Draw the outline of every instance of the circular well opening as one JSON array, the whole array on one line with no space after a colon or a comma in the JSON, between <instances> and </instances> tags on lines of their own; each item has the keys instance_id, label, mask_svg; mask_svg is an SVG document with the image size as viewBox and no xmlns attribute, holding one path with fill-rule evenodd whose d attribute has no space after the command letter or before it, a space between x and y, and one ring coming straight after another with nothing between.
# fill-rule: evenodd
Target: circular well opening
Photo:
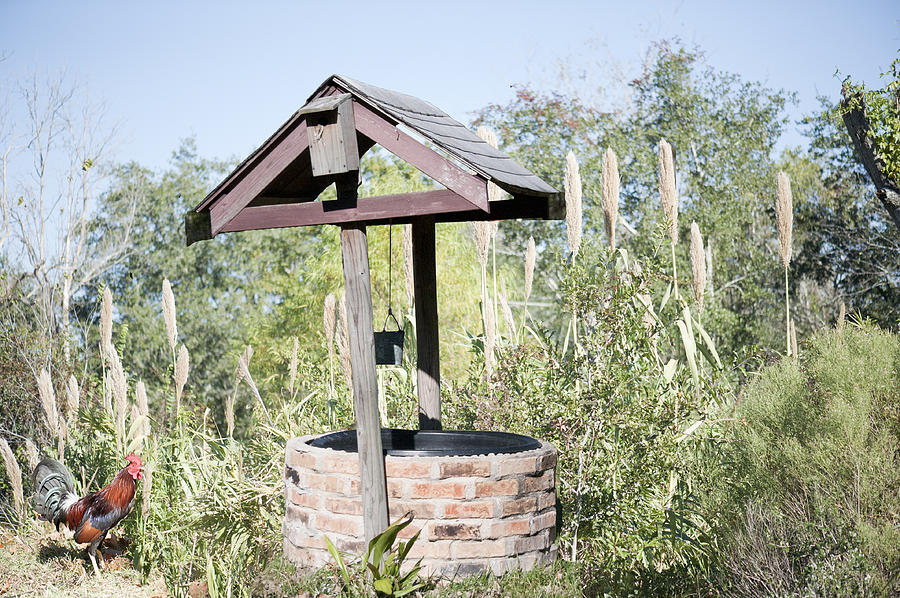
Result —
<instances>
[{"instance_id":1,"label":"circular well opening","mask_svg":"<svg viewBox=\"0 0 900 598\"><path fill-rule=\"evenodd\" d=\"M541 446L539 441L530 437L513 433L489 431L427 430L381 429L383 454L394 456L469 456L495 453L504 454L522 452L536 449ZM322 435L308 442L311 446L355 453L358 449L356 430L347 430Z\"/></svg>"}]
</instances>

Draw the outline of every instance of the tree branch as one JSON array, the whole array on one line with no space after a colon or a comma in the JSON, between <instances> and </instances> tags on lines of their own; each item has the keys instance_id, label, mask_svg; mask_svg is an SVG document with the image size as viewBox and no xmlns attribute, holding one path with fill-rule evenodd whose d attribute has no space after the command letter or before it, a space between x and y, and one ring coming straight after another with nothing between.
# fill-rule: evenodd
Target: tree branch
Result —
<instances>
[{"instance_id":1,"label":"tree branch","mask_svg":"<svg viewBox=\"0 0 900 598\"><path fill-rule=\"evenodd\" d=\"M871 180L876 187L876 195L888 212L900 231L900 186L884 174L884 162L875 149L873 138L870 133L871 127L866 112L864 96L860 91L854 92L845 84L842 89L842 98L841 102L843 122L853 143L858 158L865 168Z\"/></svg>"}]
</instances>

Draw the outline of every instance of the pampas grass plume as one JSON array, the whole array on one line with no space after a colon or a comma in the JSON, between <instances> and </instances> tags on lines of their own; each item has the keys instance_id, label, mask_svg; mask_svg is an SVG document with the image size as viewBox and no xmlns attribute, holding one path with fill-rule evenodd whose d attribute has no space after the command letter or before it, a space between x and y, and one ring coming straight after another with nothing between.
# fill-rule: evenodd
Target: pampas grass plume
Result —
<instances>
[{"instance_id":1,"label":"pampas grass plume","mask_svg":"<svg viewBox=\"0 0 900 598\"><path fill-rule=\"evenodd\" d=\"M162 301L164 321L166 328L168 343L173 354L174 354L177 341L177 330L176 319L175 300L171 285L168 279L164 279L162 289Z\"/></svg>"},{"instance_id":2,"label":"pampas grass plume","mask_svg":"<svg viewBox=\"0 0 900 598\"><path fill-rule=\"evenodd\" d=\"M410 308L414 307L415 290L413 264L412 235L412 227L409 223L402 226L403 234L402 246L403 252L403 266L405 287L407 303Z\"/></svg>"},{"instance_id":3,"label":"pampas grass plume","mask_svg":"<svg viewBox=\"0 0 900 598\"><path fill-rule=\"evenodd\" d=\"M474 240L477 258L483 269L486 268L488 259L488 252L491 236L491 223L484 221L477 221L472 223Z\"/></svg>"},{"instance_id":4,"label":"pampas grass plume","mask_svg":"<svg viewBox=\"0 0 900 598\"><path fill-rule=\"evenodd\" d=\"M527 303L532 291L536 259L536 247L533 237L529 237L526 249L525 260L525 302Z\"/></svg>"},{"instance_id":5,"label":"pampas grass plume","mask_svg":"<svg viewBox=\"0 0 900 598\"><path fill-rule=\"evenodd\" d=\"M617 219L620 187L620 180L616 153L609 147L604 154L602 170L603 186L602 205L605 228L610 248L615 250L615 228Z\"/></svg>"},{"instance_id":6,"label":"pampas grass plume","mask_svg":"<svg viewBox=\"0 0 900 598\"><path fill-rule=\"evenodd\" d=\"M14 503L16 511L20 516L24 516L24 497L21 470L11 449L5 439L0 438L0 455L2 455L6 472L9 479L13 494Z\"/></svg>"},{"instance_id":7,"label":"pampas grass plume","mask_svg":"<svg viewBox=\"0 0 900 598\"><path fill-rule=\"evenodd\" d=\"M579 252L582 235L582 186L578 163L574 154L571 150L566 157L566 167L564 183L565 192L567 239L569 252L574 256Z\"/></svg>"},{"instance_id":8,"label":"pampas grass plume","mask_svg":"<svg viewBox=\"0 0 900 598\"><path fill-rule=\"evenodd\" d=\"M846 306L844 301L841 301L837 323L837 327L838 331L842 331L844 326L846 315Z\"/></svg>"},{"instance_id":9,"label":"pampas grass plume","mask_svg":"<svg viewBox=\"0 0 900 598\"><path fill-rule=\"evenodd\" d=\"M140 379L135 386L135 398L137 407L140 414L144 418L143 429L143 433L145 437L149 437L151 433L151 426L149 418L149 410L148 399L144 382Z\"/></svg>"},{"instance_id":10,"label":"pampas grass plume","mask_svg":"<svg viewBox=\"0 0 900 598\"><path fill-rule=\"evenodd\" d=\"M298 363L299 340L297 337L293 337L291 360L289 366L289 391L292 396L293 394L297 375Z\"/></svg>"},{"instance_id":11,"label":"pampas grass plume","mask_svg":"<svg viewBox=\"0 0 900 598\"><path fill-rule=\"evenodd\" d=\"M485 335L484 354L486 371L489 376L493 373L493 353L496 342L496 324L494 318L494 310L493 303L489 297L485 297L484 313Z\"/></svg>"},{"instance_id":12,"label":"pampas grass plume","mask_svg":"<svg viewBox=\"0 0 900 598\"><path fill-rule=\"evenodd\" d=\"M249 368L250 363L253 353L253 349L251 345L248 345L245 349L241 356L239 356L239 360L242 360L247 366ZM243 370L239 364L236 370L236 379L235 384L238 385L243 378Z\"/></svg>"},{"instance_id":13,"label":"pampas grass plume","mask_svg":"<svg viewBox=\"0 0 900 598\"><path fill-rule=\"evenodd\" d=\"M781 170L776 177L776 219L779 241L779 251L783 266L787 268L791 260L792 248L792 228L793 220L791 184L787 174Z\"/></svg>"},{"instance_id":14,"label":"pampas grass plume","mask_svg":"<svg viewBox=\"0 0 900 598\"><path fill-rule=\"evenodd\" d=\"M335 336L336 316L336 306L337 302L333 294L331 293L326 295L324 303L323 322L325 335L327 341L329 354L331 354Z\"/></svg>"},{"instance_id":15,"label":"pampas grass plume","mask_svg":"<svg viewBox=\"0 0 900 598\"><path fill-rule=\"evenodd\" d=\"M37 378L38 387L41 404L47 420L49 429L54 437L58 436L59 432L59 417L56 400L49 372L45 369L42 369Z\"/></svg>"},{"instance_id":16,"label":"pampas grass plume","mask_svg":"<svg viewBox=\"0 0 900 598\"><path fill-rule=\"evenodd\" d=\"M705 253L702 238L698 224L694 221L691 225L690 259L691 265L694 297L700 311L702 311L707 272L705 260Z\"/></svg>"},{"instance_id":17,"label":"pampas grass plume","mask_svg":"<svg viewBox=\"0 0 900 598\"><path fill-rule=\"evenodd\" d=\"M185 385L188 377L189 369L189 355L186 347L183 343L179 349L175 367L174 377L176 388L176 413L178 412L183 391Z\"/></svg>"},{"instance_id":18,"label":"pampas grass plume","mask_svg":"<svg viewBox=\"0 0 900 598\"><path fill-rule=\"evenodd\" d=\"M74 374L71 374L67 382L66 391L66 403L67 415L71 421L78 411L80 406L80 389L76 378Z\"/></svg>"},{"instance_id":19,"label":"pampas grass plume","mask_svg":"<svg viewBox=\"0 0 900 598\"><path fill-rule=\"evenodd\" d=\"M112 313L113 309L112 296L109 287L105 287L102 294L100 319L101 355L106 360L112 347Z\"/></svg>"},{"instance_id":20,"label":"pampas grass plume","mask_svg":"<svg viewBox=\"0 0 900 598\"><path fill-rule=\"evenodd\" d=\"M345 297L342 295L338 303L338 310L340 318L341 326L340 332L337 336L337 343L341 368L344 377L348 387L352 387L352 367L350 355L349 336L349 328Z\"/></svg>"},{"instance_id":21,"label":"pampas grass plume","mask_svg":"<svg viewBox=\"0 0 900 598\"><path fill-rule=\"evenodd\" d=\"M508 328L509 334L511 339L514 339L516 334L515 325L513 314L505 293L501 293L499 297L500 298L501 312Z\"/></svg>"},{"instance_id":22,"label":"pampas grass plume","mask_svg":"<svg viewBox=\"0 0 900 598\"><path fill-rule=\"evenodd\" d=\"M30 471L34 471L40 462L40 454L38 449L34 443L30 438L25 438L25 450L27 463Z\"/></svg>"},{"instance_id":23,"label":"pampas grass plume","mask_svg":"<svg viewBox=\"0 0 900 598\"><path fill-rule=\"evenodd\" d=\"M668 226L668 232L672 243L678 243L678 198L676 187L673 153L671 146L665 139L660 139L659 144L659 155L658 172L660 196Z\"/></svg>"}]
</instances>

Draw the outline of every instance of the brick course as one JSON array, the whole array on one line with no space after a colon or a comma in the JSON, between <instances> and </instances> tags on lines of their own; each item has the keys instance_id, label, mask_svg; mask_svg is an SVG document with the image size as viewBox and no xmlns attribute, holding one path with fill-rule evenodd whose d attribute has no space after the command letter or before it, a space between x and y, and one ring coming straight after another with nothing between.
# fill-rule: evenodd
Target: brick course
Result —
<instances>
[{"instance_id":1,"label":"brick course","mask_svg":"<svg viewBox=\"0 0 900 598\"><path fill-rule=\"evenodd\" d=\"M385 457L390 517L392 521L411 511L415 520L399 534L403 541L421 532L409 555L411 559L422 559L424 573L450 577L489 572L499 575L518 568L526 570L549 563L556 557L556 510L555 481L556 449L543 442L539 449L511 455L486 455L475 457ZM311 447L307 443L314 436L290 439L285 454L285 491L286 509L284 527L285 556L301 568L318 568L332 561L324 543L327 535L341 552L362 555L364 549L358 454Z\"/></svg>"}]
</instances>

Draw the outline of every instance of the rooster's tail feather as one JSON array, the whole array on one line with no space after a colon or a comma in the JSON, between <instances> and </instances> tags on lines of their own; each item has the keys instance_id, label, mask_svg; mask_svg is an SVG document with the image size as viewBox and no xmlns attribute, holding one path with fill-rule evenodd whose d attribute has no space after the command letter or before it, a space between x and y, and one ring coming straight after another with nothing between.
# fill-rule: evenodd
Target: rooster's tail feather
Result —
<instances>
[{"instance_id":1,"label":"rooster's tail feather","mask_svg":"<svg viewBox=\"0 0 900 598\"><path fill-rule=\"evenodd\" d=\"M33 474L34 502L35 509L42 519L58 524L63 517L65 509L78 497L74 494L74 482L71 474L67 468L60 462L50 458L44 458L35 469Z\"/></svg>"}]
</instances>

